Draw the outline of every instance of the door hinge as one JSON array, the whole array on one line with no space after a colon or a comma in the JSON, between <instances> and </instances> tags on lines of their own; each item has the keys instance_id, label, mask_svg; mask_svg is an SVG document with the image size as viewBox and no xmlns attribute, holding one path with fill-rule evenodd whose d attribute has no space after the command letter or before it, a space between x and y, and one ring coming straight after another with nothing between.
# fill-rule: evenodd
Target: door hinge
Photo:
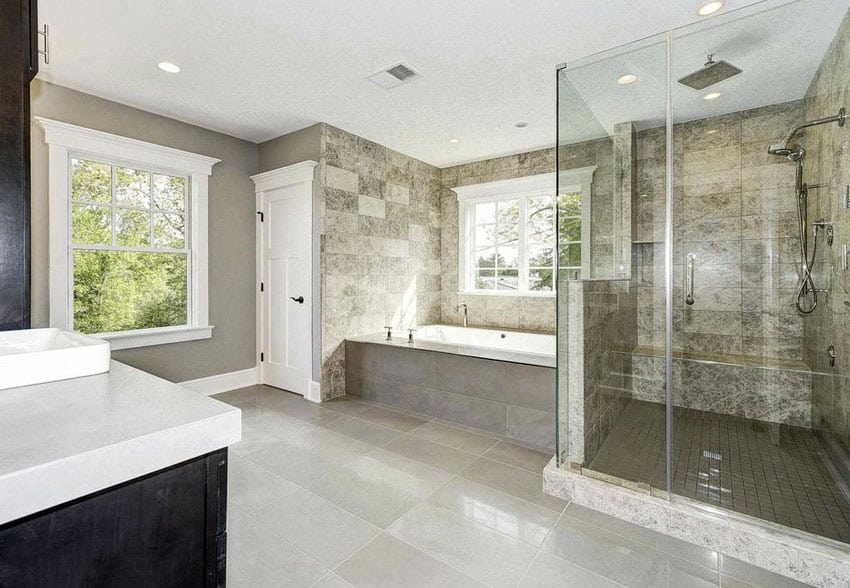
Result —
<instances>
[{"instance_id":1,"label":"door hinge","mask_svg":"<svg viewBox=\"0 0 850 588\"><path fill-rule=\"evenodd\" d=\"M260 357L260 361L263 362L264 360L264 353L261 352Z\"/></svg>"},{"instance_id":2,"label":"door hinge","mask_svg":"<svg viewBox=\"0 0 850 588\"><path fill-rule=\"evenodd\" d=\"M264 222L264 213L261 211L257 211L257 213L255 214L259 215L260 222Z\"/></svg>"},{"instance_id":3,"label":"door hinge","mask_svg":"<svg viewBox=\"0 0 850 588\"><path fill-rule=\"evenodd\" d=\"M264 283L261 282L260 285L260 291L263 292L264 292Z\"/></svg>"}]
</instances>

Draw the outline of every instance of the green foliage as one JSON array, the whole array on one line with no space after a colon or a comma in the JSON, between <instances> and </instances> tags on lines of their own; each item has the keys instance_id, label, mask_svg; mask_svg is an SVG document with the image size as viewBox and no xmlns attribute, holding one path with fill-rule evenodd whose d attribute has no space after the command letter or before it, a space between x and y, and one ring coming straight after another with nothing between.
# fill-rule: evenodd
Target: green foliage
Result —
<instances>
[{"instance_id":1,"label":"green foliage","mask_svg":"<svg viewBox=\"0 0 850 588\"><path fill-rule=\"evenodd\" d=\"M74 329L86 333L97 333L185 325L188 321L188 252L101 250L74 248L73 253L74 305ZM112 185L113 168L107 164L75 159L72 163L72 246L89 246L184 249L185 245L185 178L167 176L116 166L114 170L116 185ZM116 204L134 208L112 208L114 191Z\"/></svg>"}]
</instances>

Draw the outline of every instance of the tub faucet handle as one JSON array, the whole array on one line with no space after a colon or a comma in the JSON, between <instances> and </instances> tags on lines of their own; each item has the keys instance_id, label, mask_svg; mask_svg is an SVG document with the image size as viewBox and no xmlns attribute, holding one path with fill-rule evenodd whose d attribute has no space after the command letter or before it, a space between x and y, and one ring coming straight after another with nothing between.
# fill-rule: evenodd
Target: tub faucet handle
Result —
<instances>
[{"instance_id":1,"label":"tub faucet handle","mask_svg":"<svg viewBox=\"0 0 850 588\"><path fill-rule=\"evenodd\" d=\"M414 341L414 333L418 329L413 328L409 328L408 331L409 331L408 342L409 343L413 343Z\"/></svg>"},{"instance_id":2,"label":"tub faucet handle","mask_svg":"<svg viewBox=\"0 0 850 588\"><path fill-rule=\"evenodd\" d=\"M392 326L384 326L384 328L387 332L386 336L386 340L392 340Z\"/></svg>"}]
</instances>

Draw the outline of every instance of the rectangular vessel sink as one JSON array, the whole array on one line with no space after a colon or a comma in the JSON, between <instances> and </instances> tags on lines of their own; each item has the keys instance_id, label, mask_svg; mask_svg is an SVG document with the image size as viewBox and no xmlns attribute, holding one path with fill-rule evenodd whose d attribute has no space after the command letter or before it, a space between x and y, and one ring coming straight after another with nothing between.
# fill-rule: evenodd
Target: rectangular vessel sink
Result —
<instances>
[{"instance_id":1,"label":"rectangular vessel sink","mask_svg":"<svg viewBox=\"0 0 850 588\"><path fill-rule=\"evenodd\" d=\"M108 342L87 335L55 328L9 331L0 331L0 390L10 388L92 375L109 371L110 349Z\"/></svg>"}]
</instances>

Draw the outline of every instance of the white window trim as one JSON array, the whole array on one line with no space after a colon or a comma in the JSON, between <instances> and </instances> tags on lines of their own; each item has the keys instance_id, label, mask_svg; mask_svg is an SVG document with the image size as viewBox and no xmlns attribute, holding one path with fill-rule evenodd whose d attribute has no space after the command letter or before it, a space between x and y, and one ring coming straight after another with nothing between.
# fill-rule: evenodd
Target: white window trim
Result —
<instances>
[{"instance_id":1,"label":"white window trim","mask_svg":"<svg viewBox=\"0 0 850 588\"><path fill-rule=\"evenodd\" d=\"M476 289L472 286L471 269L474 262L471 244L473 238L474 222L474 206L477 202L506 200L520 198L522 203L528 196L549 195L556 195L556 178L555 173L542 174L453 188L459 203L458 229L459 233L459 252L458 275L461 294L499 296L530 297L551 297L556 295L555 288L551 291L528 291L484 290ZM582 192L582 277L589 276L590 261L588 255L584 255L585 251L590 252L590 199L593 177L597 165L558 172L558 183L562 193L580 188ZM520 225L520 260L525 257L525 220ZM525 219L525 207L521 203L521 218ZM557 267L558 251L555 255L555 277L557 277Z\"/></svg>"},{"instance_id":2,"label":"white window trim","mask_svg":"<svg viewBox=\"0 0 850 588\"><path fill-rule=\"evenodd\" d=\"M115 350L211 338L213 326L209 325L208 286L208 180L218 159L82 127L41 117L33 117L44 130L48 153L49 249L49 286L50 326L69 330L73 317L72 282L70 256L70 157L92 157L147 170L189 177L189 210L188 229L191 254L191 288L188 325L98 334L94 335L110 341L111 348Z\"/></svg>"}]
</instances>

